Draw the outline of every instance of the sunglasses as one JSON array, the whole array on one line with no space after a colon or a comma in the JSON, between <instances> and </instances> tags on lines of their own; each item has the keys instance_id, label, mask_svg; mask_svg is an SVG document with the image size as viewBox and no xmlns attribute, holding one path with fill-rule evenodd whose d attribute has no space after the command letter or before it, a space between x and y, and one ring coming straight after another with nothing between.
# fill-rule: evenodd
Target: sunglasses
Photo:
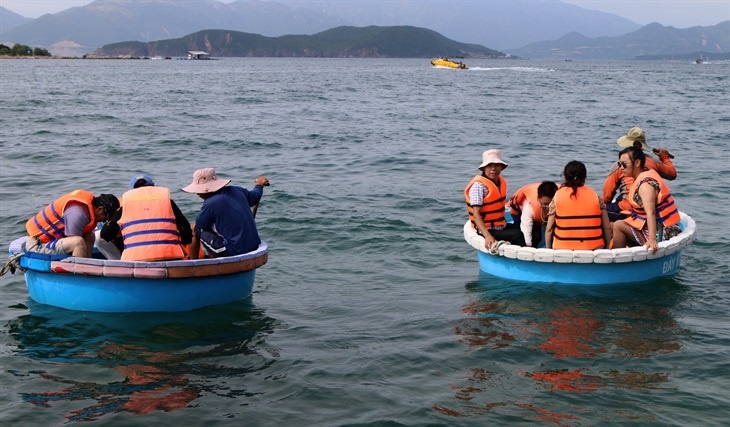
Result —
<instances>
[{"instance_id":1,"label":"sunglasses","mask_svg":"<svg viewBox=\"0 0 730 427\"><path fill-rule=\"evenodd\" d=\"M621 161L617 161L617 166L622 169L625 169L629 164L625 162Z\"/></svg>"}]
</instances>

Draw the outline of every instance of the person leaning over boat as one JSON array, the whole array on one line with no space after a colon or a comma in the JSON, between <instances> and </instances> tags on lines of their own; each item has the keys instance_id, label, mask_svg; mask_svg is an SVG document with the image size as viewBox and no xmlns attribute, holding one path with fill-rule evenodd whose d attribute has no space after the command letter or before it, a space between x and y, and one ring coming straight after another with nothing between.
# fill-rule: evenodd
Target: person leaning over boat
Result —
<instances>
[{"instance_id":1,"label":"person leaning over boat","mask_svg":"<svg viewBox=\"0 0 730 427\"><path fill-rule=\"evenodd\" d=\"M556 193L548 208L548 213L545 240L547 249L592 250L608 247L611 240L611 227L605 205L596 192L585 184L587 173L585 165L581 162L573 160L566 165L563 172L564 183Z\"/></svg>"},{"instance_id":2,"label":"person leaning over boat","mask_svg":"<svg viewBox=\"0 0 730 427\"><path fill-rule=\"evenodd\" d=\"M119 208L119 200L113 194L103 194L96 196L86 190L75 190L57 199L27 221L26 226L28 237L26 244L26 251L47 254L69 254L75 257L91 257L95 239L94 230L99 222L105 222L110 215Z\"/></svg>"},{"instance_id":3,"label":"person leaning over boat","mask_svg":"<svg viewBox=\"0 0 730 427\"><path fill-rule=\"evenodd\" d=\"M186 255L183 246L192 243L192 230L189 222L171 198L169 188L156 186L148 175L137 175L130 180L130 190L124 193L121 206L110 218L100 231L101 241L112 242L121 234L124 248L119 258L109 250L102 251L107 258L134 261L153 261L183 259Z\"/></svg>"},{"instance_id":4,"label":"person leaning over boat","mask_svg":"<svg viewBox=\"0 0 730 427\"><path fill-rule=\"evenodd\" d=\"M232 181L218 178L214 168L204 168L196 171L193 175L193 182L181 190L186 192L198 194L204 201L200 211L196 218L192 242L189 253L190 259L196 259L199 255L201 244L210 258L238 255L256 250L261 241L259 237L251 207L257 204L263 195L263 187L269 185L268 179L262 176L255 179L255 187L251 190L237 186L226 186Z\"/></svg>"},{"instance_id":5,"label":"person leaning over boat","mask_svg":"<svg viewBox=\"0 0 730 427\"><path fill-rule=\"evenodd\" d=\"M657 171L647 168L645 164L646 159L642 150L635 147L630 147L620 151L618 164L623 173L633 179L632 185L629 191L628 200L631 205L631 214L627 219L616 221L613 225L614 238L613 243L614 248L618 248L641 245L652 251L658 250L657 235L658 231L663 241L677 234L681 231L679 226L680 216L672 195L668 187Z\"/></svg>"},{"instance_id":6,"label":"person leaning over boat","mask_svg":"<svg viewBox=\"0 0 730 427\"><path fill-rule=\"evenodd\" d=\"M628 191L634 179L626 176L614 163L609 174L604 182L602 199L606 203L610 221L614 221L625 218L630 213L630 204L627 199ZM670 158L669 152L663 148L659 148L654 151L659 159L659 163L650 157L646 157L646 167L657 171L662 178L669 180L674 180L677 176L677 171ZM617 146L625 148L634 146L643 150L648 153L651 151L647 144L644 131L638 127L634 127L628 131L628 133L617 140Z\"/></svg>"},{"instance_id":7,"label":"person leaning over boat","mask_svg":"<svg viewBox=\"0 0 730 427\"><path fill-rule=\"evenodd\" d=\"M542 226L546 222L549 203L551 202L558 188L557 184L551 181L544 181L540 183L534 183L526 185L517 190L510 200L509 204L514 224L519 224L527 246L535 247L536 248L543 239Z\"/></svg>"},{"instance_id":8,"label":"person leaning over boat","mask_svg":"<svg viewBox=\"0 0 730 427\"><path fill-rule=\"evenodd\" d=\"M515 245L525 246L525 239L517 224L508 224L505 219L505 203L508 189L507 182L500 174L508 165L502 158L501 151L492 149L485 151L482 156L482 162L478 168L483 173L474 177L465 188L464 194L471 223L478 233L485 238L485 247L488 251L499 240L507 241Z\"/></svg>"}]
</instances>

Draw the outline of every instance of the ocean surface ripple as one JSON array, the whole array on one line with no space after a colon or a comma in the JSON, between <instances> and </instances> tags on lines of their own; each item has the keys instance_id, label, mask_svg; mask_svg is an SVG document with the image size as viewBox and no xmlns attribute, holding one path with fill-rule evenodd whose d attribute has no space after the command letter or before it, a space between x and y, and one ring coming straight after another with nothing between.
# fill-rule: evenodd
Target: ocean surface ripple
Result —
<instances>
[{"instance_id":1,"label":"ocean surface ripple","mask_svg":"<svg viewBox=\"0 0 730 427\"><path fill-rule=\"evenodd\" d=\"M24 427L101 421L105 425L227 425L410 426L555 425L722 426L730 417L727 389L730 370L728 221L723 196L730 194L730 75L727 63L470 61L470 70L433 69L426 60L406 60L225 58L217 61L0 60L4 88L0 108L0 236L4 246L23 234L25 221L58 195L79 188L121 196L132 174L147 173L160 185L170 187L175 201L192 221L202 201L181 191L197 168L212 167L235 184L250 187L259 174L271 179L256 217L261 236L270 246L269 264L258 270L253 296L246 301L179 314L111 314L71 312L30 301L22 274L0 277L0 359L3 365L0 423ZM504 174L512 192L524 184L549 179L560 182L563 165L574 158L587 164L590 185L599 192L618 151L615 140L633 126L643 127L651 147L665 147L674 154L679 177L670 184L680 209L696 219L699 236L684 252L678 275L643 284L594 287L520 283L481 274L473 249L463 241L462 228L467 218L462 194L487 148L501 148L509 165Z\"/></svg>"}]
</instances>

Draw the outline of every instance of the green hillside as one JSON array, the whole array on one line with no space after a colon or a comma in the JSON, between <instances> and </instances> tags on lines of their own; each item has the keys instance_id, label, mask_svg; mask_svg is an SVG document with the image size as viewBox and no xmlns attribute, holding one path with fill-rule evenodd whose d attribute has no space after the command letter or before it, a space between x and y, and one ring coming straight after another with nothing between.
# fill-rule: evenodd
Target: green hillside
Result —
<instances>
[{"instance_id":1,"label":"green hillside","mask_svg":"<svg viewBox=\"0 0 730 427\"><path fill-rule=\"evenodd\" d=\"M505 58L504 53L478 45L461 43L447 38L431 30L409 26L396 26L386 27L370 26L361 28L346 26L342 26L312 35L289 35L277 37L267 37L255 34L224 30L203 30L178 39L163 40L145 43L139 42L123 42L105 45L94 54L108 56L184 56L188 50L205 51L214 57L319 57L342 58L348 57L367 58L426 58L438 56L461 56L467 58Z\"/></svg>"}]
</instances>

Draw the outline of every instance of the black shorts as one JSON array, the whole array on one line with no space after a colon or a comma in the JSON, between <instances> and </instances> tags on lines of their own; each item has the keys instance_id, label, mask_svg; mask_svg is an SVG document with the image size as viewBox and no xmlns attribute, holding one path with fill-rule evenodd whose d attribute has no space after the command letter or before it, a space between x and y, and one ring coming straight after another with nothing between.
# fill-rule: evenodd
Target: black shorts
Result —
<instances>
[{"instance_id":1,"label":"black shorts","mask_svg":"<svg viewBox=\"0 0 730 427\"><path fill-rule=\"evenodd\" d=\"M199 237L202 246L207 256L211 258L230 256L226 247L226 242L225 238L213 232L202 230Z\"/></svg>"}]
</instances>

